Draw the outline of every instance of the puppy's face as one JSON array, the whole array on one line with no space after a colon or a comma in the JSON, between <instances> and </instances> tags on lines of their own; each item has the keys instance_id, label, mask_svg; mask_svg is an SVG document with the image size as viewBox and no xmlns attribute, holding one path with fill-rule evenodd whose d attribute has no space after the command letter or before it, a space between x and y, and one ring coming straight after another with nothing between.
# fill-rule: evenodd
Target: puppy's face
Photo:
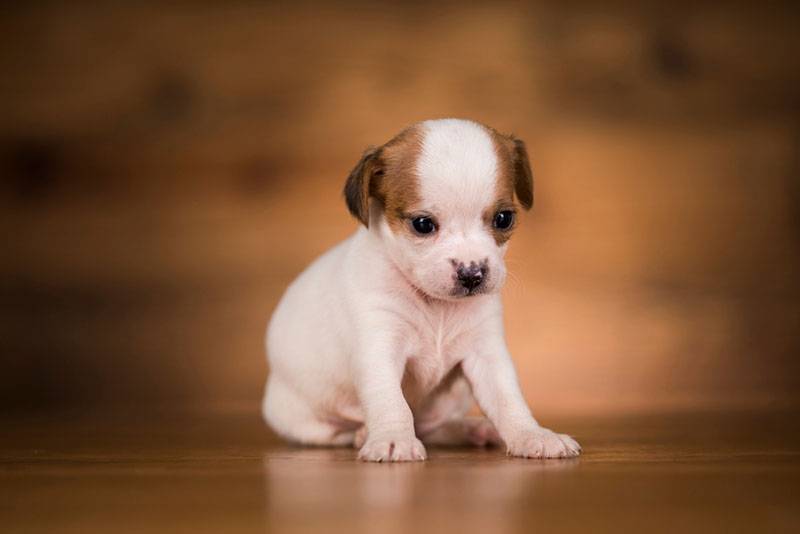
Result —
<instances>
[{"instance_id":1,"label":"puppy's face","mask_svg":"<svg viewBox=\"0 0 800 534\"><path fill-rule=\"evenodd\" d=\"M345 186L345 195L350 211L364 223L376 230L398 270L397 276L402 277L429 297L449 300L493 292L502 286L506 273L503 259L509 239L515 227L519 208L530 209L533 201L532 177L524 143L472 121L452 119L419 122L384 145L367 151L351 173Z\"/></svg>"}]
</instances>

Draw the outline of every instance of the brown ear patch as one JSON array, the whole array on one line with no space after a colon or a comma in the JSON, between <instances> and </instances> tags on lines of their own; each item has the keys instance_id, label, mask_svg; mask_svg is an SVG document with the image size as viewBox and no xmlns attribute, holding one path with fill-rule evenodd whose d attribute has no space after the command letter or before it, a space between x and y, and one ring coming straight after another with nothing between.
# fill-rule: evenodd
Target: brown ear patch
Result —
<instances>
[{"instance_id":1,"label":"brown ear patch","mask_svg":"<svg viewBox=\"0 0 800 534\"><path fill-rule=\"evenodd\" d=\"M497 196L500 201L511 201L515 195L520 206L526 210L531 208L534 200L533 177L525 143L512 135L503 135L491 128L487 127L494 141L497 156L499 165L498 172Z\"/></svg>"},{"instance_id":2,"label":"brown ear patch","mask_svg":"<svg viewBox=\"0 0 800 534\"><path fill-rule=\"evenodd\" d=\"M416 164L422 145L421 133L418 126L412 126L399 134L381 147L368 149L350 174L345 184L344 194L349 211L367 227L369 223L369 208L371 200L379 202L389 225L396 231L406 225L405 216L414 204L419 203L418 182L416 172Z\"/></svg>"},{"instance_id":3,"label":"brown ear patch","mask_svg":"<svg viewBox=\"0 0 800 534\"><path fill-rule=\"evenodd\" d=\"M348 211L367 227L369 220L369 191L372 180L383 172L380 163L380 148L369 147L364 153L359 161L350 173L345 183L343 191Z\"/></svg>"},{"instance_id":4,"label":"brown ear patch","mask_svg":"<svg viewBox=\"0 0 800 534\"><path fill-rule=\"evenodd\" d=\"M518 200L524 209L530 210L534 203L533 176L525 143L521 140L513 138L514 152L513 166L514 172L513 178L514 190Z\"/></svg>"}]
</instances>

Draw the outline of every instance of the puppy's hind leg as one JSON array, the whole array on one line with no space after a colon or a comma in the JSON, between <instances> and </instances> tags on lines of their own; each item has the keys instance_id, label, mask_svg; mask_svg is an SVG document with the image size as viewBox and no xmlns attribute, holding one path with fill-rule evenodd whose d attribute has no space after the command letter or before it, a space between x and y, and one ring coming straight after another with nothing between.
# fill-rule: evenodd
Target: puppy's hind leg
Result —
<instances>
[{"instance_id":1,"label":"puppy's hind leg","mask_svg":"<svg viewBox=\"0 0 800 534\"><path fill-rule=\"evenodd\" d=\"M426 444L444 446L464 446L487 447L501 446L503 442L493 424L486 417L462 417L464 418L449 420L419 437Z\"/></svg>"},{"instance_id":2,"label":"puppy's hind leg","mask_svg":"<svg viewBox=\"0 0 800 534\"><path fill-rule=\"evenodd\" d=\"M350 446L353 442L355 432L320 419L308 405L306 401L291 388L283 383L280 379L270 376L268 380L262 406L263 417L269 426L279 435L286 440L305 445L330 446Z\"/></svg>"}]
</instances>

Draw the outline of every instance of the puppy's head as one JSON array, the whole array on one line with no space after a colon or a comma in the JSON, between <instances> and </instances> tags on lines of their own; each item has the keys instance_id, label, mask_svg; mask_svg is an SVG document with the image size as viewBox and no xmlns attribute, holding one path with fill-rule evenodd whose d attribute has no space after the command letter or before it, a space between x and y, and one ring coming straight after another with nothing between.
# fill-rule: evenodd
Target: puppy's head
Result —
<instances>
[{"instance_id":1,"label":"puppy's head","mask_svg":"<svg viewBox=\"0 0 800 534\"><path fill-rule=\"evenodd\" d=\"M350 212L379 236L402 277L429 297L449 300L496 291L503 285L506 273L503 259L509 239L516 225L518 208L529 210L533 203L532 175L524 143L512 136L505 136L486 126L468 120L444 119L419 123L405 130L384 145L366 151L347 179L344 192Z\"/></svg>"}]
</instances>

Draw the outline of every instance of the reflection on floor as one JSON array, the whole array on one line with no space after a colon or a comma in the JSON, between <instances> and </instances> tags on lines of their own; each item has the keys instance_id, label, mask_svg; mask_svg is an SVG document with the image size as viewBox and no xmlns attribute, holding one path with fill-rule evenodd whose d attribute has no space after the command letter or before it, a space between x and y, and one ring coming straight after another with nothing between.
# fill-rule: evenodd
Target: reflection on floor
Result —
<instances>
[{"instance_id":1,"label":"reflection on floor","mask_svg":"<svg viewBox=\"0 0 800 534\"><path fill-rule=\"evenodd\" d=\"M20 418L4 422L0 431L0 520L4 532L389 532L625 532L638 531L797 532L800 527L800 418L791 413L706 414L609 417L566 417L542 422L578 436L586 452L578 460L540 461L508 459L497 450L431 449L426 463L394 465L358 463L352 450L298 449L272 439L255 415L138 415L106 417Z\"/></svg>"}]
</instances>

